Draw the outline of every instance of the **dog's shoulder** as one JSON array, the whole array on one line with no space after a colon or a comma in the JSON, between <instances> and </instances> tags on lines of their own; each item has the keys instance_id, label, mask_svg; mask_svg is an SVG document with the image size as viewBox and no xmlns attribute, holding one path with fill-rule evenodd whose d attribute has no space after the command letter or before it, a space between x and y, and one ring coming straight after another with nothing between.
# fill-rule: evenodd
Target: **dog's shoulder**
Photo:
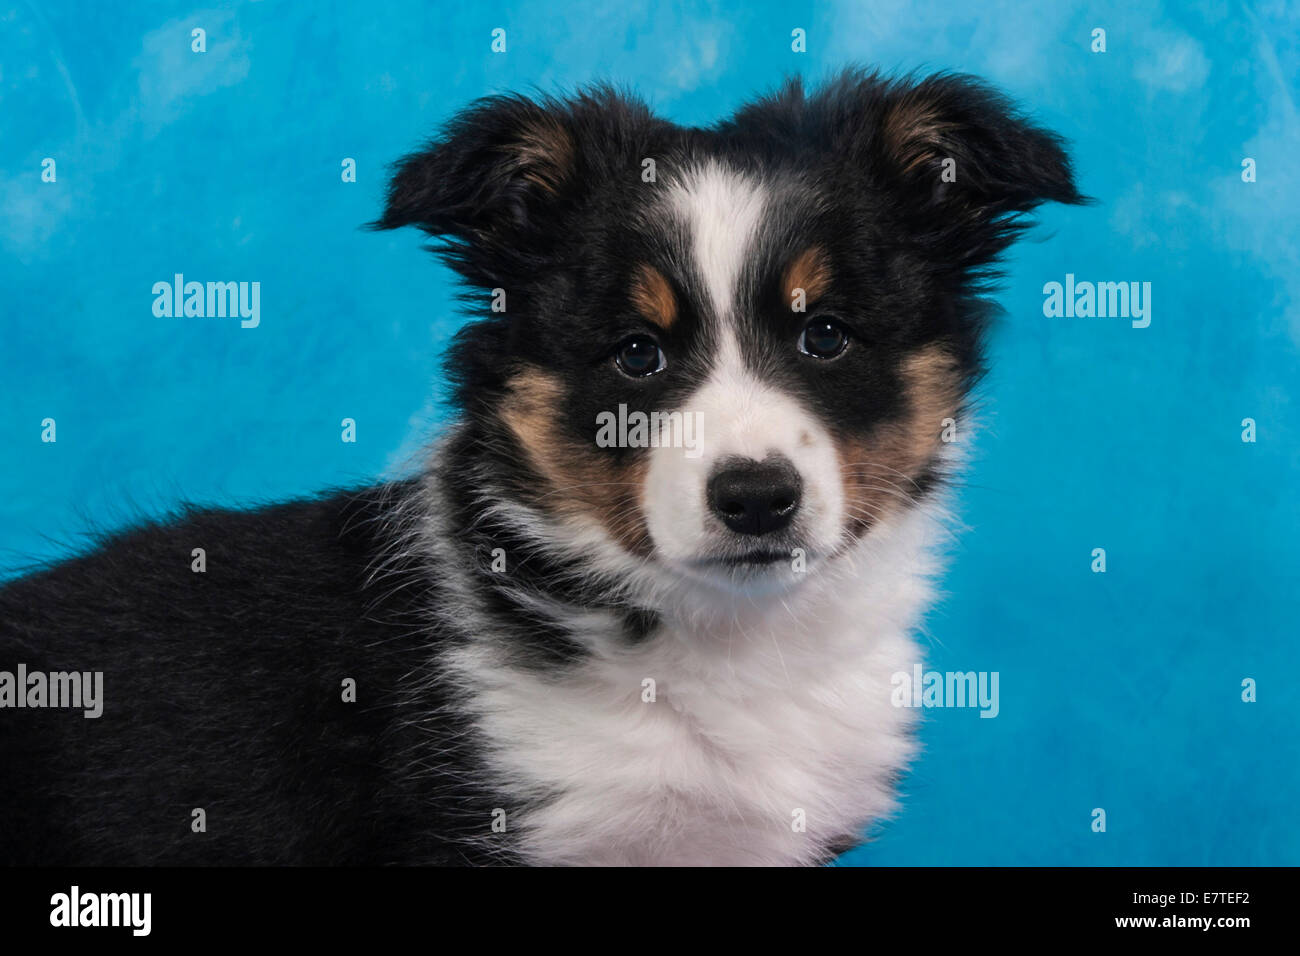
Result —
<instances>
[{"instance_id":1,"label":"dog's shoulder","mask_svg":"<svg viewBox=\"0 0 1300 956\"><path fill-rule=\"evenodd\" d=\"M101 715L87 720L79 710L57 709L20 686L24 706L7 705L0 726L0 757L7 769L0 782L0 860L43 864L389 862L455 862L466 857L456 835L469 827L456 817L468 799L450 784L473 777L456 742L467 739L457 708L434 678L429 647L442 638L439 622L425 613L436 578L400 549L390 549L408 485L375 486L251 510L185 509L170 519L140 525L109 536L87 553L11 582L0 591L0 670L27 675L78 674L102 686ZM441 741L427 760L419 757L425 734Z\"/></svg>"}]
</instances>

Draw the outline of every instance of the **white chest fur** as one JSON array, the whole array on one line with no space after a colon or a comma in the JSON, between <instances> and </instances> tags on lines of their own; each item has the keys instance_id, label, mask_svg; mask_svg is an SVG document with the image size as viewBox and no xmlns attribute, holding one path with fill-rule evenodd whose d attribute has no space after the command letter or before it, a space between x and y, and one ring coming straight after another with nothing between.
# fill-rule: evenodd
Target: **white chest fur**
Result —
<instances>
[{"instance_id":1,"label":"white chest fur","mask_svg":"<svg viewBox=\"0 0 1300 956\"><path fill-rule=\"evenodd\" d=\"M934 512L919 509L890 526L879 528L853 552L817 572L804 587L776 601L738 603L724 616L666 623L650 640L630 647L625 641L592 641L593 655L559 678L509 666L486 644L464 650L450 663L475 690L480 728L492 743L490 760L510 786L517 807L505 807L507 824L532 862L606 864L795 864L816 862L830 846L852 840L892 808L895 779L912 755L911 711L891 704L891 677L921 660L911 633L930 596L931 542L940 533ZM611 625L598 614L588 622L593 631Z\"/></svg>"}]
</instances>

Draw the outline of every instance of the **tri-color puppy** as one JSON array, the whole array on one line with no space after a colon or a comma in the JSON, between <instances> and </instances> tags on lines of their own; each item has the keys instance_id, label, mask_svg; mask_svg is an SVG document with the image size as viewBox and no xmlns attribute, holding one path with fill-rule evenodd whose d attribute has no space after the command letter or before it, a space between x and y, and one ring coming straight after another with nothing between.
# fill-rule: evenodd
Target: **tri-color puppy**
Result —
<instances>
[{"instance_id":1,"label":"tri-color puppy","mask_svg":"<svg viewBox=\"0 0 1300 956\"><path fill-rule=\"evenodd\" d=\"M604 87L560 101L496 96L473 105L397 170L379 228L419 225L483 303L448 355L460 413L434 448L426 471L407 480L249 511L199 509L112 536L96 549L0 589L0 670L103 672L102 717L38 707L0 709L0 860L12 863L340 863L807 864L828 860L891 808L896 781L914 750L908 710L891 705L891 677L920 659L911 632L930 597L944 478L953 465L943 431L960 420L981 366L982 292L994 261L1024 226L1019 216L1046 200L1080 203L1062 144L973 79L943 75L915 83L853 72L810 94L796 81L708 129L681 128ZM192 570L193 549L205 549L206 571Z\"/></svg>"}]
</instances>

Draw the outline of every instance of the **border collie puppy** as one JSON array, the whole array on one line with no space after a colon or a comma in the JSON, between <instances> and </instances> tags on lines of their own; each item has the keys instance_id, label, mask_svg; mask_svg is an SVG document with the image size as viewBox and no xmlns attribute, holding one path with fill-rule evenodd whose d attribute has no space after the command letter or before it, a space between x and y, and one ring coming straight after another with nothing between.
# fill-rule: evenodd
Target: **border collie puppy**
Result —
<instances>
[{"instance_id":1,"label":"border collie puppy","mask_svg":"<svg viewBox=\"0 0 1300 956\"><path fill-rule=\"evenodd\" d=\"M891 676L920 661L912 633L930 598L950 448L942 433L961 418L981 365L982 292L994 263L1041 201L1081 203L1062 144L976 80L948 75L899 82L852 71L812 93L795 81L709 128L680 128L607 87L556 100L503 96L477 102L397 168L378 228L421 227L480 302L448 356L459 411L418 477L254 510L195 509L111 536L92 551L6 584L0 598L0 862L42 864L248 863L814 864L854 844L892 805L895 784L914 750L910 710L891 705ZM73 674L103 712L92 720L65 705Z\"/></svg>"}]
</instances>

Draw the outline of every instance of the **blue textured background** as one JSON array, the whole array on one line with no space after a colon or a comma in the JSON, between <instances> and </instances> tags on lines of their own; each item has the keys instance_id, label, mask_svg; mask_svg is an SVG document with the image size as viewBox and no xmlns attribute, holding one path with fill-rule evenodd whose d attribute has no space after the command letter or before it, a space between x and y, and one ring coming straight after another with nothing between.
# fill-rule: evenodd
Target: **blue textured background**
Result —
<instances>
[{"instance_id":1,"label":"blue textured background","mask_svg":"<svg viewBox=\"0 0 1300 956\"><path fill-rule=\"evenodd\" d=\"M603 76L634 88L676 122L707 123L790 72L816 78L846 63L972 71L997 83L1073 141L1084 190L1103 201L1093 209L1044 210L1041 229L1011 257L975 464L959 500L966 530L929 626L932 667L1001 672L1001 716L982 721L973 710L928 712L924 756L907 782L903 813L846 862L874 864L1300 864L1300 791L1296 404L1300 279L1296 22L1284 4L985 3L968 12L902 3L631 5L374 2L352 4L267 2L242 5L0 3L0 569L65 552L81 530L163 510L182 498L225 503L270 500L402 470L440 417L437 357L459 321L451 276L422 252L416 233L370 234L358 228L378 213L385 166L474 96L535 86L550 92ZM261 281L262 326L243 331L235 320L154 318L151 285L180 271L195 279ZM1082 279L1153 282L1153 324L1141 331L1118 319L1044 319L1041 286L1069 272ZM492 28L508 29L508 53L489 52ZM358 420L357 444L338 440L342 417ZM208 53L190 52L190 28L207 29ZM1109 572L1090 573L1092 548L1107 548ZM808 53L790 52L791 28L808 30ZM1258 680L1259 703L1240 702L1242 678ZM1090 30L1107 29L1108 53L1090 53ZM341 158L357 159L358 183L340 182ZM58 183L40 182L42 158L57 159ZM1107 809L1108 833L1090 832L1092 808ZM58 443L40 442L40 421L57 419ZM1242 418L1258 420L1258 443L1240 441ZM1258 161L1258 183L1240 181L1244 156Z\"/></svg>"}]
</instances>

